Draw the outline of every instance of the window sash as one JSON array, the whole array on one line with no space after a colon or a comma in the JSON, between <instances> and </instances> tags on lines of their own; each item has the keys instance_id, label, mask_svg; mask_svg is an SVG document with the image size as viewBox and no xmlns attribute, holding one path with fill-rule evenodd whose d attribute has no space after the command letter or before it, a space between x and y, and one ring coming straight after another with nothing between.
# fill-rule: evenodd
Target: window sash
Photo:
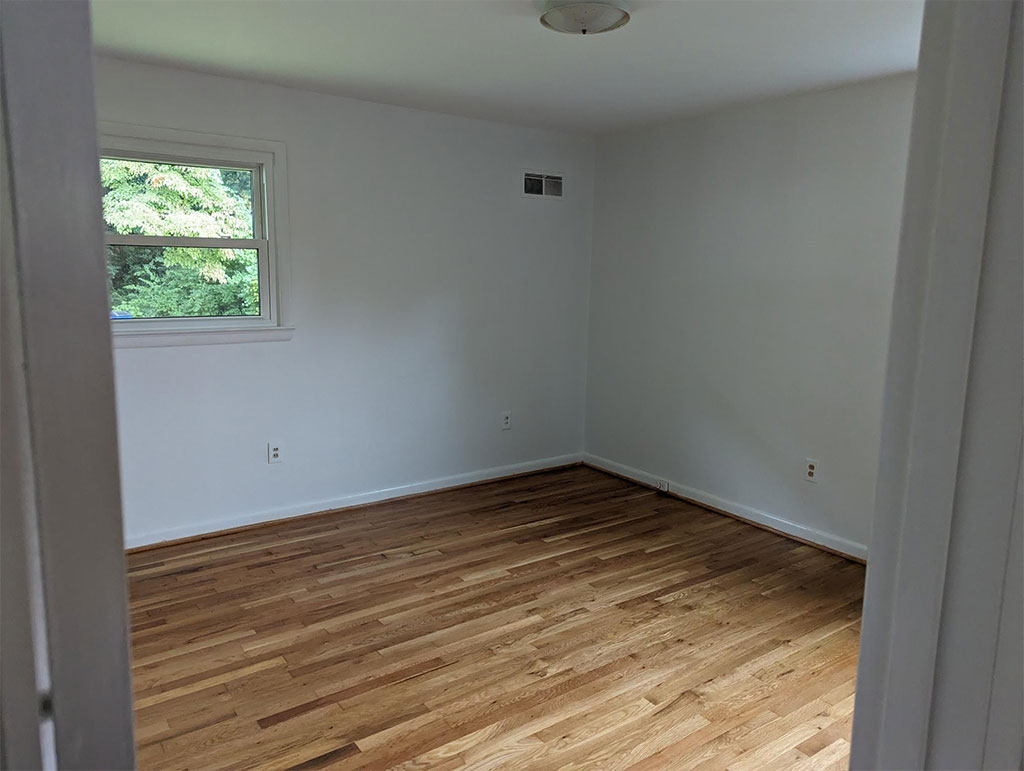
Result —
<instances>
[{"instance_id":1,"label":"window sash","mask_svg":"<svg viewBox=\"0 0 1024 771\"><path fill-rule=\"evenodd\" d=\"M260 316L208 316L111 319L112 330L115 334L151 331L192 331L262 327L275 327L279 322L277 302L277 269L270 226L273 216L269 208L273 199L270 189L267 164L262 158L255 163L251 156L266 154L224 148L223 152L207 152L207 148L178 145L173 152L152 151L142 145L132 150L131 145L150 144L146 139L124 143L105 143L100 152L100 157L145 162L159 162L189 166L252 170L252 184L253 238L207 238L105 233L105 244L112 245L166 247L181 246L203 248L232 248L257 250L260 309Z\"/></svg>"},{"instance_id":2,"label":"window sash","mask_svg":"<svg viewBox=\"0 0 1024 771\"><path fill-rule=\"evenodd\" d=\"M195 316L117 319L111 319L114 331L132 328L168 329L219 326L233 327L258 325L263 326L273 324L276 317L276 309L273 304L275 286L271 266L269 241L264 239L205 238L154 236L108 234L106 238L106 245L169 247L231 248L255 250L257 254L260 311L260 315L234 316Z\"/></svg>"},{"instance_id":3,"label":"window sash","mask_svg":"<svg viewBox=\"0 0 1024 771\"><path fill-rule=\"evenodd\" d=\"M253 216L253 238L267 238L266 228L267 199L264 193L264 167L263 163L241 162L224 158L220 159L190 155L179 155L157 152L122 151L102 149L99 158L147 163L163 163L188 167L200 167L231 170L250 171L252 176L252 197L251 204Z\"/></svg>"},{"instance_id":4,"label":"window sash","mask_svg":"<svg viewBox=\"0 0 1024 771\"><path fill-rule=\"evenodd\" d=\"M106 245L117 245L147 247L183 247L206 248L243 249L255 249L267 247L268 243L267 239L259 238L213 238L178 236L150 236L142 235L106 233Z\"/></svg>"}]
</instances>

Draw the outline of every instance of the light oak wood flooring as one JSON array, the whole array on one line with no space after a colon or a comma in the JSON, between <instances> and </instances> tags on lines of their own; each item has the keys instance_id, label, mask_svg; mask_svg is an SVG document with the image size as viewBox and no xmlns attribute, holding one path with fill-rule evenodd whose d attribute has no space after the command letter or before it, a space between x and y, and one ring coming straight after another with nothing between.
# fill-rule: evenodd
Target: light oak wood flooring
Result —
<instances>
[{"instance_id":1,"label":"light oak wood flooring","mask_svg":"<svg viewBox=\"0 0 1024 771\"><path fill-rule=\"evenodd\" d=\"M283 768L534 769L839 769L848 759L864 568L860 565L586 467L576 466L341 511L129 554L138 764L143 769Z\"/></svg>"}]
</instances>

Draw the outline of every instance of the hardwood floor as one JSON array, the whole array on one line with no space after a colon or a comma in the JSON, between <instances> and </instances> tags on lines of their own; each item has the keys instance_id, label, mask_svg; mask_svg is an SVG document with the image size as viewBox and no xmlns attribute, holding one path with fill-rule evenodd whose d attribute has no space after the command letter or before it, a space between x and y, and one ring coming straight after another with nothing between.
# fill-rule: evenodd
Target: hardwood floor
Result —
<instances>
[{"instance_id":1,"label":"hardwood floor","mask_svg":"<svg viewBox=\"0 0 1024 771\"><path fill-rule=\"evenodd\" d=\"M845 769L849 747L864 567L588 468L574 467L390 502L129 554L139 768L259 768L561 769Z\"/></svg>"}]
</instances>

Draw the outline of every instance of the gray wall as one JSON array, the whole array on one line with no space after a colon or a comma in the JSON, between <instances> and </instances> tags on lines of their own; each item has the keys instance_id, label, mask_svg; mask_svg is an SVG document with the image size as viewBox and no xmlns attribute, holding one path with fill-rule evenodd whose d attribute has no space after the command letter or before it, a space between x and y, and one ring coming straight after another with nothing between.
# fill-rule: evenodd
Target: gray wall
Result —
<instances>
[{"instance_id":1,"label":"gray wall","mask_svg":"<svg viewBox=\"0 0 1024 771\"><path fill-rule=\"evenodd\" d=\"M589 347L586 451L600 459L668 481L681 493L854 555L865 556L873 509L886 348L915 78L906 75L732 108L666 125L604 137L598 142ZM820 460L818 483L803 481L805 458Z\"/></svg>"},{"instance_id":2,"label":"gray wall","mask_svg":"<svg viewBox=\"0 0 1024 771\"><path fill-rule=\"evenodd\" d=\"M369 497L413 491L406 485L466 481L453 475L518 470L515 465L579 452L582 446L593 156L593 141L584 138L393 107L251 82L102 59L96 71L100 120L283 141L287 145L290 207L291 318L297 328L292 341L116 350L116 369L127 542L133 545L342 505ZM567 198L556 202L524 199L520 194L523 167L564 172ZM268 440L281 444L285 463L270 467L265 460ZM499 412L512 410L513 429L500 431Z\"/></svg>"},{"instance_id":3,"label":"gray wall","mask_svg":"<svg viewBox=\"0 0 1024 771\"><path fill-rule=\"evenodd\" d=\"M866 554L877 455L883 369L914 79L901 76L731 108L666 125L599 138L591 139L373 104L292 89L101 58L96 69L101 120L284 141L288 152L293 339L285 342L117 350L116 363L127 542L133 545L353 503L586 456L634 476L669 480L680 493L848 553ZM565 172L567 200L545 203L520 197L517 181L523 167ZM820 460L818 484L803 482L804 458ZM286 462L267 466L266 442L280 443ZM499 431L498 414L511 409L514 429Z\"/></svg>"}]
</instances>

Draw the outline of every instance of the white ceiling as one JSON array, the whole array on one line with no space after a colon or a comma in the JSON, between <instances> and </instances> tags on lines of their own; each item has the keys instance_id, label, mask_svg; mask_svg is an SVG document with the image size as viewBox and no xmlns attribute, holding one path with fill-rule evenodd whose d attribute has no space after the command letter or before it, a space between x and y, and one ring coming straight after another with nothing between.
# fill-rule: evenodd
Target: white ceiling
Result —
<instances>
[{"instance_id":1,"label":"white ceiling","mask_svg":"<svg viewBox=\"0 0 1024 771\"><path fill-rule=\"evenodd\" d=\"M633 20L625 27L602 35L583 37L558 34L543 28L537 19L545 4L529 0L93 0L94 40L99 53L215 73L235 75L375 101L507 122L596 133L649 123L730 103L915 69L923 0L636 0L628 4Z\"/></svg>"}]
</instances>

